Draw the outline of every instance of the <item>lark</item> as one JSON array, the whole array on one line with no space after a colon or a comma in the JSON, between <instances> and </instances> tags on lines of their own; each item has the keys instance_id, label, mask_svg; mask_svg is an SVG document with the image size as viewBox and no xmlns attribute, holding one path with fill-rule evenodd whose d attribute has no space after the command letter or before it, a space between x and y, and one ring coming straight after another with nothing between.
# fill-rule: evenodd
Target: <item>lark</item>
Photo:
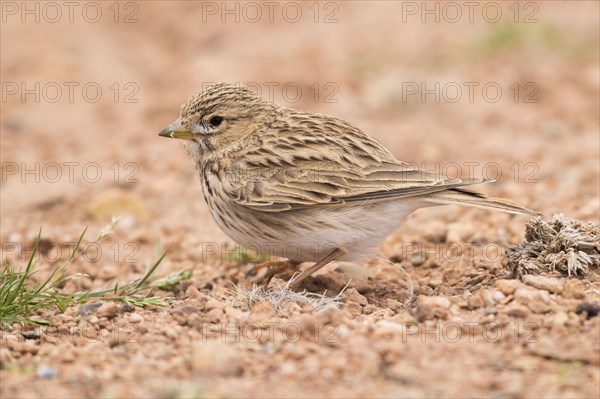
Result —
<instances>
[{"instance_id":1,"label":"lark","mask_svg":"<svg viewBox=\"0 0 600 399\"><path fill-rule=\"evenodd\" d=\"M306 278L332 261L357 261L376 252L383 239L399 228L403 220L416 209L435 205L458 204L524 214L534 212L503 199L491 198L463 187L487 181L479 178L449 178L440 174L420 169L413 164L400 161L380 143L353 125L335 117L283 107L267 100L240 84L214 84L196 93L182 106L179 118L160 132L160 136L185 140L188 154L199 174L204 198L214 219L224 233L239 244L266 254L287 259L287 265L296 265L302 262L315 262L312 266L294 277L289 285L296 287Z\"/></svg>"}]
</instances>

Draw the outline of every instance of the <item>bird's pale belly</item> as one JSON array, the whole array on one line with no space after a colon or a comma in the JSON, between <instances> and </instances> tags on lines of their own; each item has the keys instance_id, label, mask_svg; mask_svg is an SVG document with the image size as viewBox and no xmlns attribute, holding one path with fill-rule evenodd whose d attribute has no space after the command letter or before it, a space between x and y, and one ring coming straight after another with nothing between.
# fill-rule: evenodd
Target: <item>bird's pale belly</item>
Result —
<instances>
[{"instance_id":1,"label":"bird's pale belly","mask_svg":"<svg viewBox=\"0 0 600 399\"><path fill-rule=\"evenodd\" d=\"M279 257L301 261L317 262L338 247L346 253L340 260L356 260L376 252L381 241L400 226L402 219L413 210L404 205L384 203L357 206L347 205L322 207L322 211L316 213L314 208L309 212L302 210L278 212L263 212L249 209L237 204L232 205L224 201L216 201L210 195L206 199L214 219L225 234L236 242L254 251L273 257Z\"/></svg>"}]
</instances>

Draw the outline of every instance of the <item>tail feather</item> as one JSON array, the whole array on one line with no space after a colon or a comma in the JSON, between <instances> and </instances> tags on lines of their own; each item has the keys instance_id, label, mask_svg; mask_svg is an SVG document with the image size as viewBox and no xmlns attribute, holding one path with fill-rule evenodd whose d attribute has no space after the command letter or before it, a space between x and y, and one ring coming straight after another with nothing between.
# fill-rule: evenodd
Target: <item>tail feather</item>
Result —
<instances>
[{"instance_id":1,"label":"tail feather","mask_svg":"<svg viewBox=\"0 0 600 399\"><path fill-rule=\"evenodd\" d=\"M425 201L442 204L457 204L489 209L501 210L507 212L517 214L539 214L536 212L524 207L519 206L503 199L498 198L488 197L483 194L460 188L456 188L430 194L425 199Z\"/></svg>"}]
</instances>

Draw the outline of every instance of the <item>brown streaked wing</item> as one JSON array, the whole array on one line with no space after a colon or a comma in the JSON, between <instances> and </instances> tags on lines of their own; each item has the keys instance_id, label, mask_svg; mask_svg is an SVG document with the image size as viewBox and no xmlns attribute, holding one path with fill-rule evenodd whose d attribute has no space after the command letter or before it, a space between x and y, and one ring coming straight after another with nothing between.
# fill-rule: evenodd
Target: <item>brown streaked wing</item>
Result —
<instances>
[{"instance_id":1,"label":"brown streaked wing","mask_svg":"<svg viewBox=\"0 0 600 399\"><path fill-rule=\"evenodd\" d=\"M224 182L223 188L231 200L240 205L265 212L278 212L313 206L368 202L413 197L482 182L482 179L450 179L437 174L419 169L414 165L398 161L379 143L349 124L345 135L336 131L309 133L304 129L285 129L289 134L265 134L261 147L241 152L234 163L238 169L247 171L245 178Z\"/></svg>"}]
</instances>

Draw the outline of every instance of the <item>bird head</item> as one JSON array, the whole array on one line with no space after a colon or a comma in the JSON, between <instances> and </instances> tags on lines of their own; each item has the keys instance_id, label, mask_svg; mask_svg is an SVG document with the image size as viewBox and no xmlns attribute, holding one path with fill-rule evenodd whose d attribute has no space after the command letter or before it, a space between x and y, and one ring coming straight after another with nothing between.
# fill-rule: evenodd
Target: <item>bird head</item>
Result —
<instances>
[{"instance_id":1,"label":"bird head","mask_svg":"<svg viewBox=\"0 0 600 399\"><path fill-rule=\"evenodd\" d=\"M160 136L185 140L191 157L198 161L210 154L222 151L235 144L243 144L244 140L261 132L273 119L279 106L256 94L243 85L226 84L222 83L209 86L204 90L196 92L181 108L180 117L173 123L164 128L159 134Z\"/></svg>"}]
</instances>

